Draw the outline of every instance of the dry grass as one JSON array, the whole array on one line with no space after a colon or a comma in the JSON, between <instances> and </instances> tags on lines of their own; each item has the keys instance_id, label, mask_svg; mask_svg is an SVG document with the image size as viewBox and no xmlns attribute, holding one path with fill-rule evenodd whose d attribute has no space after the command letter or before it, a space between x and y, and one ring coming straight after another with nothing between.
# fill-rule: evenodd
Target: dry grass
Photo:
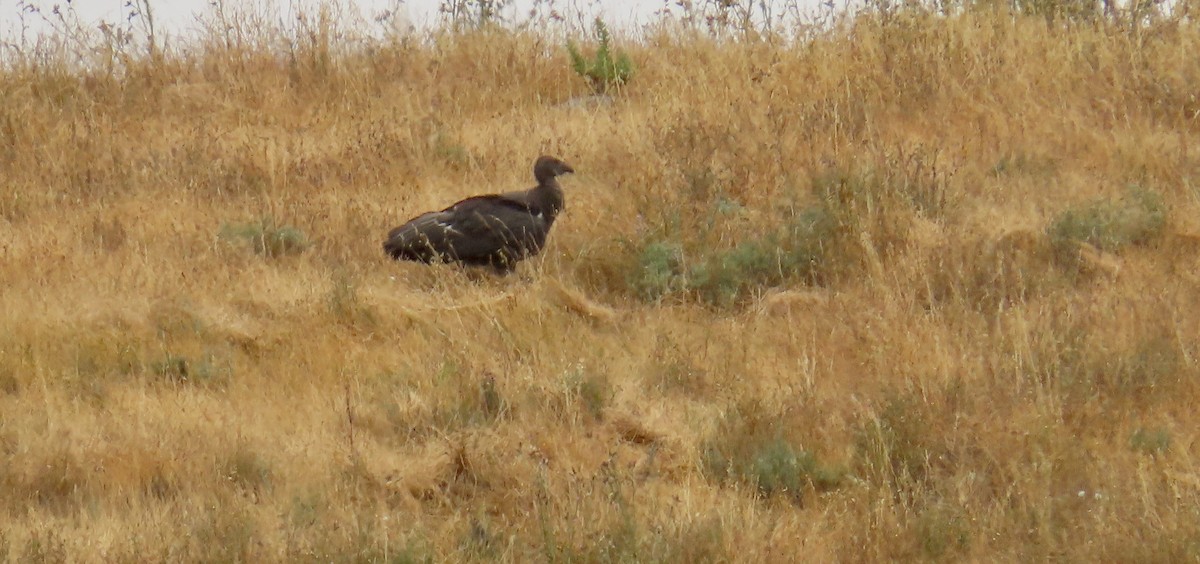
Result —
<instances>
[{"instance_id":1,"label":"dry grass","mask_svg":"<svg viewBox=\"0 0 1200 564\"><path fill-rule=\"evenodd\" d=\"M1200 33L1191 23L1164 22L1134 32L1114 24L1067 25L985 11L946 18L909 11L861 18L801 41L721 41L682 31L619 40L639 72L610 105L565 104L590 90L569 68L562 44L522 33L479 31L351 47L326 30L285 48L210 39L191 50L76 68L62 52L14 59L0 74L0 536L7 560L296 560L727 561L937 559L987 561L1200 561L1199 271ZM529 165L540 152L561 155L581 172L565 179L569 205L544 255L503 280L387 260L379 248L384 233L402 219L472 193L530 185ZM675 282L647 295L643 252L656 244L679 255L655 276ZM1156 208L1139 208L1128 187L1156 196ZM821 213L823 228L794 227Z\"/></svg>"}]
</instances>

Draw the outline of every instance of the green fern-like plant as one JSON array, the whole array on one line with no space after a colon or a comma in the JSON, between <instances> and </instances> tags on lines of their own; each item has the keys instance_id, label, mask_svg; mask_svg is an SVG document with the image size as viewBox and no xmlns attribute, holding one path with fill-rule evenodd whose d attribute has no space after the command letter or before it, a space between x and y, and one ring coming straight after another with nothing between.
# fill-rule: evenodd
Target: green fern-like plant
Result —
<instances>
[{"instance_id":1,"label":"green fern-like plant","mask_svg":"<svg viewBox=\"0 0 1200 564\"><path fill-rule=\"evenodd\" d=\"M597 18L594 24L595 29L594 33L599 45L594 56L590 59L584 56L574 42L568 41L567 48L574 71L586 80L596 94L605 94L614 89L618 89L626 84L633 76L634 70L632 61L624 52L618 51L614 54L610 44L611 37L607 27L601 19Z\"/></svg>"}]
</instances>

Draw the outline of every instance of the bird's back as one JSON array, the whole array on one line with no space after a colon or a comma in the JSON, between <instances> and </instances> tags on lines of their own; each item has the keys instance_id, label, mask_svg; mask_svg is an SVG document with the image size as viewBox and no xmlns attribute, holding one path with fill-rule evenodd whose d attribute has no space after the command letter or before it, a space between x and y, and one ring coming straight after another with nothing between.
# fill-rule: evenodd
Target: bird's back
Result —
<instances>
[{"instance_id":1,"label":"bird's back","mask_svg":"<svg viewBox=\"0 0 1200 564\"><path fill-rule=\"evenodd\" d=\"M396 259L425 262L456 261L471 265L488 265L501 268L538 253L544 245L549 228L546 213L530 207L528 203L506 194L473 197L459 202L441 211L422 214L390 232L384 246L389 255Z\"/></svg>"},{"instance_id":2,"label":"bird's back","mask_svg":"<svg viewBox=\"0 0 1200 564\"><path fill-rule=\"evenodd\" d=\"M534 175L539 184L530 190L478 196L462 200L441 211L425 213L392 230L383 246L391 258L429 263L452 261L473 265L489 265L502 272L508 272L519 261L540 252L556 216L564 207L563 191L556 180L557 175L575 172L571 166L554 157L542 156L535 162Z\"/></svg>"}]
</instances>

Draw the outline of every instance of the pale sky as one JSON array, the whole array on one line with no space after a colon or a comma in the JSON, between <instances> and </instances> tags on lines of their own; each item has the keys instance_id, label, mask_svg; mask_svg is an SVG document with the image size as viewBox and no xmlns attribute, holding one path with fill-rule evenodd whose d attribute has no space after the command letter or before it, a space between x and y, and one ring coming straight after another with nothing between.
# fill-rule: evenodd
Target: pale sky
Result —
<instances>
[{"instance_id":1,"label":"pale sky","mask_svg":"<svg viewBox=\"0 0 1200 564\"><path fill-rule=\"evenodd\" d=\"M198 28L197 17L210 12L210 5L216 3L238 10L252 9L261 14L270 14L277 23L292 23L299 12L314 14L323 3L341 7L354 20L366 22L363 31L374 36L389 29L427 29L439 22L438 10L443 0L215 0L149 0L159 35L167 38L193 35ZM79 26L95 30L101 22L124 24L130 11L126 4L137 4L140 0L0 0L0 43L18 43L24 29L25 38L30 41L39 34L53 34L64 26L53 13L55 6L76 16ZM541 0L514 0L512 7L503 14L508 22L523 22L535 2L552 5L574 28L588 27L598 14L614 29L635 31L660 19L658 13L665 10L678 13L675 0ZM802 11L801 19L807 19L825 10L830 3L840 9L863 6L862 0L740 0L737 4L770 7L777 14L790 13L789 22L794 21L794 10ZM377 20L384 14L397 14L384 25ZM1166 0L1164 6L1174 5L1177 0ZM1132 0L1117 0L1122 7ZM706 4L703 0L695 0L696 5Z\"/></svg>"},{"instance_id":2,"label":"pale sky","mask_svg":"<svg viewBox=\"0 0 1200 564\"><path fill-rule=\"evenodd\" d=\"M40 32L53 32L56 25L53 11L56 6L63 12L71 9L78 17L80 24L93 29L102 22L124 23L131 10L126 6L130 0L33 0L0 0L0 38L10 41L20 36L23 25L27 36L33 36ZM670 3L662 0L557 0L553 4L560 14L571 21L589 22L599 14L614 28L636 28L656 20L655 14ZM341 0L333 3L356 12L365 22L374 22L381 14L398 13L397 23L408 22L419 29L437 23L440 0ZM197 17L208 11L212 0L149 0L159 33L172 36L186 35L197 29ZM299 10L316 14L316 8L322 4L321 0L255 0L245 3L234 0L224 3L228 7L263 6L284 21L290 21ZM534 0L517 0L512 8L504 13L511 20L524 20ZM813 4L817 0L805 0Z\"/></svg>"}]
</instances>

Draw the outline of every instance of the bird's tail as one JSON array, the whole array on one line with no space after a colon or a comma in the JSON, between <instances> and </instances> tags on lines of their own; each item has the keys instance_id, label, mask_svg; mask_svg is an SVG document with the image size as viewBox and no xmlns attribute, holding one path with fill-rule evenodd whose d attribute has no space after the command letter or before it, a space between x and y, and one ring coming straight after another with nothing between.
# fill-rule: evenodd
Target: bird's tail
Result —
<instances>
[{"instance_id":1,"label":"bird's tail","mask_svg":"<svg viewBox=\"0 0 1200 564\"><path fill-rule=\"evenodd\" d=\"M383 245L384 251L392 258L396 260L409 260L430 263L437 255L437 241L431 240L439 237L439 230L432 228L438 225L438 212L424 214L405 224L390 231Z\"/></svg>"}]
</instances>

